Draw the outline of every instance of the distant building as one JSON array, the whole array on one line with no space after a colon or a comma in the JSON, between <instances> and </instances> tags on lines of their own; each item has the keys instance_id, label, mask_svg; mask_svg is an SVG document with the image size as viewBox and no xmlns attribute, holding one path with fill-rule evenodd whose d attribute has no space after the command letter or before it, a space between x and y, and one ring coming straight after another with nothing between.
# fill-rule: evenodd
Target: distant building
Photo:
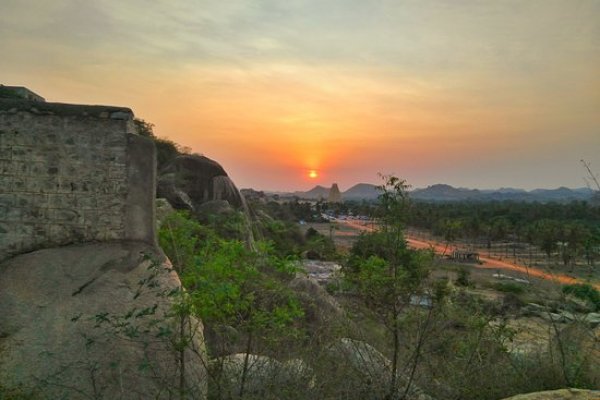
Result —
<instances>
[{"instance_id":1,"label":"distant building","mask_svg":"<svg viewBox=\"0 0 600 400\"><path fill-rule=\"evenodd\" d=\"M337 183L334 183L329 191L328 198L328 202L331 203L341 203L342 201L342 197L339 189Z\"/></svg>"},{"instance_id":2,"label":"distant building","mask_svg":"<svg viewBox=\"0 0 600 400\"><path fill-rule=\"evenodd\" d=\"M45 99L27 88L22 86L7 86L0 84L0 98L19 98L28 100L41 102L45 102Z\"/></svg>"}]
</instances>

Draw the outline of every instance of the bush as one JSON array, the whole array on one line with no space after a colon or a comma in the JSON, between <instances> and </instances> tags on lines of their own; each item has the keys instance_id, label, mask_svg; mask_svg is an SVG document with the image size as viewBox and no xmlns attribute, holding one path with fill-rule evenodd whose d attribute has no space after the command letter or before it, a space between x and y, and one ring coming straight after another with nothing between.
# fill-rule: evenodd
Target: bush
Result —
<instances>
[{"instance_id":1,"label":"bush","mask_svg":"<svg viewBox=\"0 0 600 400\"><path fill-rule=\"evenodd\" d=\"M465 267L461 267L457 272L457 276L456 281L455 280L456 285L466 287L470 285L470 271L469 269Z\"/></svg>"},{"instance_id":2,"label":"bush","mask_svg":"<svg viewBox=\"0 0 600 400\"><path fill-rule=\"evenodd\" d=\"M572 284L568 285L564 285L562 289L562 293L572 295L582 300L589 302L593 306L596 311L600 311L600 292L589 284Z\"/></svg>"},{"instance_id":3,"label":"bush","mask_svg":"<svg viewBox=\"0 0 600 400\"><path fill-rule=\"evenodd\" d=\"M493 285L493 287L497 290L506 293L520 294L524 292L524 288L521 284L510 282L500 282Z\"/></svg>"}]
</instances>

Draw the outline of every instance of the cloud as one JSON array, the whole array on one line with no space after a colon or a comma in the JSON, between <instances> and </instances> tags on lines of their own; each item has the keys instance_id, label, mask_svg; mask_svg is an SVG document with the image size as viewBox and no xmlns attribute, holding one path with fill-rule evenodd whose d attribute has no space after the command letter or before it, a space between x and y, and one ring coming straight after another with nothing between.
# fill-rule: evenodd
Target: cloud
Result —
<instances>
[{"instance_id":1,"label":"cloud","mask_svg":"<svg viewBox=\"0 0 600 400\"><path fill-rule=\"evenodd\" d=\"M525 153L543 163L560 154L557 148L567 149L577 166L578 154L600 145L598 132L600 99L600 3L592 0L470 1L331 0L195 1L151 1L5 0L0 15L0 68L7 83L32 85L47 97L65 101L128 104L172 138L231 164L234 172L266 169L262 154L269 153L286 172L294 162L302 169L315 162L343 171L416 166L433 174L437 168L465 173L479 161L463 157L461 153L486 152L492 159L524 157ZM283 184L291 182L283 173L276 179ZM505 153L520 148L518 155ZM535 182L533 175L523 178Z\"/></svg>"}]
</instances>

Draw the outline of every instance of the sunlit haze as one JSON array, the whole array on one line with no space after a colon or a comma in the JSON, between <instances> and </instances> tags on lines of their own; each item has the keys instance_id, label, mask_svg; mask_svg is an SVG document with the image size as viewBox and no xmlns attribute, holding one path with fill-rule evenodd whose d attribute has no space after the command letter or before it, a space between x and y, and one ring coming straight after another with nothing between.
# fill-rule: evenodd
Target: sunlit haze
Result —
<instances>
[{"instance_id":1,"label":"sunlit haze","mask_svg":"<svg viewBox=\"0 0 600 400\"><path fill-rule=\"evenodd\" d=\"M128 106L140 117L155 124L155 132L220 162L239 187L274 190L305 190L317 184L338 183L342 191L359 182L378 182L377 173L396 173L418 188L440 182L456 186L480 188L584 187L585 172L578 160L586 159L600 173L600 0L437 1L292 0L288 1L47 1L3 0L0 15L0 84L26 86L50 101Z\"/></svg>"}]
</instances>

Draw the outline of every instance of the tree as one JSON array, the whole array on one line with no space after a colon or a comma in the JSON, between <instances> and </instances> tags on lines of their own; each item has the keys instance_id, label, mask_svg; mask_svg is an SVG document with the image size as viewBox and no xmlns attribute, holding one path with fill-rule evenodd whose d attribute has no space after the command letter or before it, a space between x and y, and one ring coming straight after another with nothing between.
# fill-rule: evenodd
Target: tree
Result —
<instances>
[{"instance_id":1,"label":"tree","mask_svg":"<svg viewBox=\"0 0 600 400\"><path fill-rule=\"evenodd\" d=\"M193 314L200 317L205 324L213 326L231 326L242 334L244 354L244 361L240 383L236 397L244 398L246 391L246 382L250 368L250 358L258 343L264 343L289 337L297 332L293 326L294 321L303 315L299 302L281 281L294 275L295 269L292 263L275 255L272 247L269 243L261 242L257 243L257 251L250 250L242 241L221 239L215 232L186 217L184 213L175 213L166 220L160 233L161 245L172 259L186 290L185 295L186 301L180 303L181 315ZM221 369L217 369L212 378L216 387L217 398L221 398L220 383L222 364Z\"/></svg>"},{"instance_id":2,"label":"tree","mask_svg":"<svg viewBox=\"0 0 600 400\"><path fill-rule=\"evenodd\" d=\"M134 121L138 134L149 138L153 140L155 144L157 152L157 168L159 171L168 163L176 157L182 154L190 154L192 149L182 146L171 140L163 137L156 136L154 132L154 124L148 122L142 119L135 118Z\"/></svg>"},{"instance_id":3,"label":"tree","mask_svg":"<svg viewBox=\"0 0 600 400\"><path fill-rule=\"evenodd\" d=\"M431 252L411 250L407 246L403 233L404 225L410 205L407 192L408 186L405 181L393 176L383 177L385 183L378 188L381 192L377 214L379 231L362 236L352 249L350 268L347 268L347 278L364 300L378 315L390 333L392 358L391 363L389 385L386 391L386 398L396 398L399 393L400 387L398 378L400 369L401 331L403 323L403 313L410 304L414 296L423 294L423 286L428 273L428 264L432 256ZM418 363L424 331L419 330L419 338L410 362L408 381L404 390L404 394L408 393Z\"/></svg>"}]
</instances>

